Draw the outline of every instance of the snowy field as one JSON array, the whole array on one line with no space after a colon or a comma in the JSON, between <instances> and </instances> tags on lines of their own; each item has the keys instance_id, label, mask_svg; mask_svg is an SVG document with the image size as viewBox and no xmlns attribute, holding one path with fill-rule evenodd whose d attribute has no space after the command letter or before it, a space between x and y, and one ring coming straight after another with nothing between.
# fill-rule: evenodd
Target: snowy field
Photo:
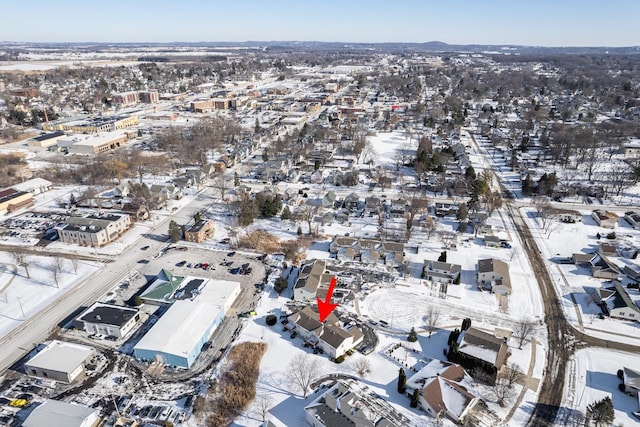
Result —
<instances>
[{"instance_id":1,"label":"snowy field","mask_svg":"<svg viewBox=\"0 0 640 427\"><path fill-rule=\"evenodd\" d=\"M565 395L565 400L563 404L566 408L560 417L565 417L571 420L579 417L578 413L584 414L588 405L609 396L612 400L615 411L615 419L613 425L628 427L640 425L640 421L631 414L631 412L640 411L638 397L629 396L618 390L618 385L621 381L616 375L618 370L625 367L638 370L640 366L640 355L627 353L597 348L599 349L585 349L577 351L572 362L567 374L568 389Z\"/></svg>"},{"instance_id":2,"label":"snowy field","mask_svg":"<svg viewBox=\"0 0 640 427\"><path fill-rule=\"evenodd\" d=\"M77 261L77 273L69 260L64 261L62 273L56 285L51 272L53 261L50 257L30 256L28 269L30 277L28 279L24 268L15 265L15 261L7 252L0 252L0 336L4 336L17 327L26 319L34 315L53 301L71 290L100 268L102 264L92 261Z\"/></svg>"}]
</instances>

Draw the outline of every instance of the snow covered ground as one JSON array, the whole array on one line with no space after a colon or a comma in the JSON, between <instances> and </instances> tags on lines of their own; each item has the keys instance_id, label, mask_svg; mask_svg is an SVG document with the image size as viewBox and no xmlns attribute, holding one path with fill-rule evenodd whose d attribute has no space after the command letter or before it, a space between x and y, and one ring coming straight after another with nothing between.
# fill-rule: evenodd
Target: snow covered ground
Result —
<instances>
[{"instance_id":1,"label":"snow covered ground","mask_svg":"<svg viewBox=\"0 0 640 427\"><path fill-rule=\"evenodd\" d=\"M57 285L54 280L51 271L53 261L50 257L36 256L29 256L28 278L23 267L15 266L15 261L7 252L0 252L0 336L4 336L17 327L27 318L32 316L56 299L62 297L100 268L102 264L94 261L78 261L76 273L70 260L65 260L63 266L63 272Z\"/></svg>"},{"instance_id":2,"label":"snow covered ground","mask_svg":"<svg viewBox=\"0 0 640 427\"><path fill-rule=\"evenodd\" d=\"M565 394L564 409L560 416L570 420L574 420L580 417L579 413L584 414L588 405L609 396L612 400L615 412L614 425L627 427L636 426L640 423L630 412L640 411L640 407L638 397L629 396L619 390L617 385L622 382L617 376L617 371L625 367L637 370L640 365L640 355L598 348L599 349L584 349L577 351L572 362L567 374L567 382L570 386Z\"/></svg>"}]
</instances>

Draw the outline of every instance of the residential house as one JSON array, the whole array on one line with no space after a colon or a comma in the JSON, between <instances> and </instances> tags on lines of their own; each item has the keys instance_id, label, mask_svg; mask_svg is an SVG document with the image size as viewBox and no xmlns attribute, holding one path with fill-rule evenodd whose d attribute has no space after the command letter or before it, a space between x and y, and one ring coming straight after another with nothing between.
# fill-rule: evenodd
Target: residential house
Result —
<instances>
[{"instance_id":1,"label":"residential house","mask_svg":"<svg viewBox=\"0 0 640 427\"><path fill-rule=\"evenodd\" d=\"M618 279L620 272L619 268L605 256L600 254L595 255L589 263L588 267L591 271L592 277L596 278L609 280Z\"/></svg>"},{"instance_id":2,"label":"residential house","mask_svg":"<svg viewBox=\"0 0 640 427\"><path fill-rule=\"evenodd\" d=\"M485 235L484 238L485 245L486 247L495 248L500 248L501 246L501 240L498 236L492 235Z\"/></svg>"},{"instance_id":3,"label":"residential house","mask_svg":"<svg viewBox=\"0 0 640 427\"><path fill-rule=\"evenodd\" d=\"M114 197L121 198L128 197L130 193L130 186L127 182L127 184L120 184L114 187L113 193Z\"/></svg>"},{"instance_id":4,"label":"residential house","mask_svg":"<svg viewBox=\"0 0 640 427\"><path fill-rule=\"evenodd\" d=\"M412 423L406 416L399 412L390 404L371 389L354 379L340 379L332 386L309 405L305 407L306 422L313 427L389 427L408 426Z\"/></svg>"},{"instance_id":5,"label":"residential house","mask_svg":"<svg viewBox=\"0 0 640 427\"><path fill-rule=\"evenodd\" d=\"M423 278L432 282L446 283L450 284L459 283L459 280L461 272L461 265L449 263L430 260L424 260L422 275Z\"/></svg>"},{"instance_id":6,"label":"residential house","mask_svg":"<svg viewBox=\"0 0 640 427\"><path fill-rule=\"evenodd\" d=\"M458 351L469 357L492 364L498 370L503 366L506 361L508 353L508 347L505 339L499 338L493 335L477 329L472 327L460 334Z\"/></svg>"},{"instance_id":7,"label":"residential house","mask_svg":"<svg viewBox=\"0 0 640 427\"><path fill-rule=\"evenodd\" d=\"M176 185L168 184L154 184L150 186L149 190L152 197L156 197L160 200L164 201L171 200L177 200L182 198L182 189Z\"/></svg>"},{"instance_id":8,"label":"residential house","mask_svg":"<svg viewBox=\"0 0 640 427\"><path fill-rule=\"evenodd\" d=\"M343 201L343 207L347 209L352 212L357 210L360 208L361 202L359 197L356 193L352 193L345 197Z\"/></svg>"},{"instance_id":9,"label":"residential house","mask_svg":"<svg viewBox=\"0 0 640 427\"><path fill-rule=\"evenodd\" d=\"M397 199L391 201L389 209L389 215L393 218L402 218L406 215L407 211L407 204L406 200L402 199Z\"/></svg>"},{"instance_id":10,"label":"residential house","mask_svg":"<svg viewBox=\"0 0 640 427\"><path fill-rule=\"evenodd\" d=\"M208 239L212 238L215 232L215 229L213 221L206 219L202 219L194 224L187 230L185 231L184 235L185 240L190 242L201 243Z\"/></svg>"},{"instance_id":11,"label":"residential house","mask_svg":"<svg viewBox=\"0 0 640 427\"><path fill-rule=\"evenodd\" d=\"M399 268L403 266L405 260L404 245L403 243L383 241L381 245L381 255L383 259L385 265L392 268Z\"/></svg>"},{"instance_id":12,"label":"residential house","mask_svg":"<svg viewBox=\"0 0 640 427\"><path fill-rule=\"evenodd\" d=\"M509 295L511 292L511 287L509 271L509 267L507 263L503 261L491 258L478 260L477 269L477 284L479 289L485 290L504 295Z\"/></svg>"},{"instance_id":13,"label":"residential house","mask_svg":"<svg viewBox=\"0 0 640 427\"><path fill-rule=\"evenodd\" d=\"M370 216L378 214L382 206L381 201L378 197L372 196L365 198L365 214L370 215Z\"/></svg>"},{"instance_id":14,"label":"residential house","mask_svg":"<svg viewBox=\"0 0 640 427\"><path fill-rule=\"evenodd\" d=\"M625 320L636 321L640 321L640 309L636 303L632 300L621 282L617 280L613 280L613 287L601 288L597 291L600 297L600 306L608 311L610 317Z\"/></svg>"},{"instance_id":15,"label":"residential house","mask_svg":"<svg viewBox=\"0 0 640 427\"><path fill-rule=\"evenodd\" d=\"M640 229L640 214L636 211L627 211L629 212L625 212L625 214L623 218L630 224L632 228L637 229L635 230Z\"/></svg>"},{"instance_id":16,"label":"residential house","mask_svg":"<svg viewBox=\"0 0 640 427\"><path fill-rule=\"evenodd\" d=\"M420 389L419 406L432 416L437 417L445 416L455 422L460 422L479 401L479 398L470 391L473 379L463 370L462 366L452 363L434 359L407 380L407 388L411 390Z\"/></svg>"},{"instance_id":17,"label":"residential house","mask_svg":"<svg viewBox=\"0 0 640 427\"><path fill-rule=\"evenodd\" d=\"M364 336L361 330L356 327L345 328L343 324L333 312L322 322L320 322L316 306L307 306L290 316L290 322L295 323L295 329L301 337L306 341L321 348L329 357L336 358L341 356L361 343Z\"/></svg>"},{"instance_id":18,"label":"residential house","mask_svg":"<svg viewBox=\"0 0 640 427\"><path fill-rule=\"evenodd\" d=\"M594 220L600 227L613 229L613 228L617 227L618 219L618 215L614 212L599 210L594 210L591 215Z\"/></svg>"},{"instance_id":19,"label":"residential house","mask_svg":"<svg viewBox=\"0 0 640 427\"><path fill-rule=\"evenodd\" d=\"M626 274L629 278L637 281L640 280L640 267L636 264L626 264L623 269L624 274Z\"/></svg>"},{"instance_id":20,"label":"residential house","mask_svg":"<svg viewBox=\"0 0 640 427\"><path fill-rule=\"evenodd\" d=\"M294 299L300 301L315 301L318 289L321 285L327 287L328 287L333 276L326 271L326 263L321 260L314 259L306 262L302 265L298 274L294 287Z\"/></svg>"},{"instance_id":21,"label":"residential house","mask_svg":"<svg viewBox=\"0 0 640 427\"><path fill-rule=\"evenodd\" d=\"M336 200L336 196L335 192L331 191L328 191L323 197L320 204L322 208L327 208L331 209L335 208Z\"/></svg>"}]
</instances>

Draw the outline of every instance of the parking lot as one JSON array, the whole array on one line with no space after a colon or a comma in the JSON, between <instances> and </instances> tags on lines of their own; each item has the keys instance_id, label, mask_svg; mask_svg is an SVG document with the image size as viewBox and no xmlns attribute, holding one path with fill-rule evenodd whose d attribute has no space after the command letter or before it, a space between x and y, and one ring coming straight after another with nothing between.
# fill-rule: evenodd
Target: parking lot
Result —
<instances>
[{"instance_id":1,"label":"parking lot","mask_svg":"<svg viewBox=\"0 0 640 427\"><path fill-rule=\"evenodd\" d=\"M62 222L66 219L67 215L62 213L42 212L28 212L5 220L0 223L0 233L5 236L10 237L30 238L39 237L47 230L51 229L58 224Z\"/></svg>"}]
</instances>

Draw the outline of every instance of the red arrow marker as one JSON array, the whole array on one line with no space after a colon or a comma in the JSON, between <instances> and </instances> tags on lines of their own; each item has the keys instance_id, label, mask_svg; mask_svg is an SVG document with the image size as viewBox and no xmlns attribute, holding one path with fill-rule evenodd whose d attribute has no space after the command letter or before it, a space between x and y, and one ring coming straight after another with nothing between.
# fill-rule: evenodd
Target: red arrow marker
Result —
<instances>
[{"instance_id":1,"label":"red arrow marker","mask_svg":"<svg viewBox=\"0 0 640 427\"><path fill-rule=\"evenodd\" d=\"M339 304L333 304L330 302L336 283L336 279L334 276L331 280L327 295L325 301L323 301L319 298L317 298L317 302L319 314L319 318L320 322L323 322Z\"/></svg>"}]
</instances>

